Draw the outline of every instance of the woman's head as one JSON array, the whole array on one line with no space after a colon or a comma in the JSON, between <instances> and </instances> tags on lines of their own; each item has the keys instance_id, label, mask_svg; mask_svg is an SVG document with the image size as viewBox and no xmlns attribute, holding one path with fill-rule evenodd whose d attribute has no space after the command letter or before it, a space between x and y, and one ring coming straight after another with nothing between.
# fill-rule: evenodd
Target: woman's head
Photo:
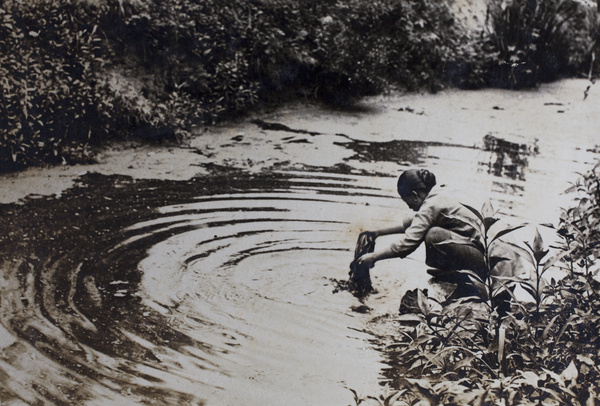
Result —
<instances>
[{"instance_id":1,"label":"woman's head","mask_svg":"<svg viewBox=\"0 0 600 406\"><path fill-rule=\"evenodd\" d=\"M397 187L398 193L411 209L417 211L431 190L436 184L436 179L434 174L425 169L410 169L401 174L398 180Z\"/></svg>"}]
</instances>

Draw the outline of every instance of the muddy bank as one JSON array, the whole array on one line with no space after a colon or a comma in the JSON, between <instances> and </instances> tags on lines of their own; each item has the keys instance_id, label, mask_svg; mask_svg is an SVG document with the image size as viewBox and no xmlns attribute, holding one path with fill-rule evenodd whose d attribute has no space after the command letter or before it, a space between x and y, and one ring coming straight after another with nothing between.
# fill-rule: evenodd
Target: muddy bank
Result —
<instances>
[{"instance_id":1,"label":"muddy bank","mask_svg":"<svg viewBox=\"0 0 600 406\"><path fill-rule=\"evenodd\" d=\"M373 320L396 313L402 292L428 283L420 251L403 261L385 261L373 270L373 283L378 292L362 303L346 292L335 293L335 279L345 279L358 232L388 225L408 210L395 195L395 176L407 166L428 166L445 186L476 207L489 198L508 221L555 222L560 210L570 199L560 193L597 158L598 99L595 87L583 101L587 82L574 80L545 86L534 92L479 91L370 98L352 111L330 111L318 106L292 106L202 132L183 147L115 145L103 152L97 165L30 170L0 178L1 263L0 398L4 404L350 404L353 398L349 388L374 395L385 381L383 356L372 343Z\"/></svg>"}]
</instances>

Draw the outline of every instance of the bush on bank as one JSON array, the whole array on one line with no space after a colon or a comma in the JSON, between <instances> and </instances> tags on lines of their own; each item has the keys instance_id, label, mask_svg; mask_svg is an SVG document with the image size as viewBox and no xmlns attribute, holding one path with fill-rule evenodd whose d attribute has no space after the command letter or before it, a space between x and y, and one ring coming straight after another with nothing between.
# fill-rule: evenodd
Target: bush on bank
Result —
<instances>
[{"instance_id":1,"label":"bush on bank","mask_svg":"<svg viewBox=\"0 0 600 406\"><path fill-rule=\"evenodd\" d=\"M298 98L318 98L334 104L348 104L365 95L376 94L393 88L434 90L447 85L478 87L482 86L521 87L579 72L590 56L594 40L596 7L579 0L554 0L543 2L516 0L491 3L487 27L476 39L462 35L445 3L433 0L385 0L371 3L361 0L251 0L244 2L229 0L4 0L0 12L0 76L0 172L48 162L57 163L89 159L89 147L110 138L137 135L151 139L180 139L193 124L210 124L262 104Z\"/></svg>"},{"instance_id":2,"label":"bush on bank","mask_svg":"<svg viewBox=\"0 0 600 406\"><path fill-rule=\"evenodd\" d=\"M498 53L498 60L503 62L489 70L489 85L500 85L512 88L532 87L541 82L549 82L565 76L572 76L582 71L591 69L598 27L597 3L584 0L563 0L541 1L514 0L500 3L490 3L487 29L487 37L492 49Z\"/></svg>"}]
</instances>

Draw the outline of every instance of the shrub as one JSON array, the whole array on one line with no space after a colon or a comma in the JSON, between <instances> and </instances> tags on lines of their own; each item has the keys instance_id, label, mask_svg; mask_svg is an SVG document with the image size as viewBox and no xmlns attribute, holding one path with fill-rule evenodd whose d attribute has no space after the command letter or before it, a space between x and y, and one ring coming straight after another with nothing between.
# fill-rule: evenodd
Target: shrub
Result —
<instances>
[{"instance_id":1,"label":"shrub","mask_svg":"<svg viewBox=\"0 0 600 406\"><path fill-rule=\"evenodd\" d=\"M572 252L570 260L578 263L579 268L585 270L586 276L590 274L592 265L598 262L600 255L600 177L597 172L600 166L600 163L583 175L566 191L578 193L575 200L578 204L573 207L563 210L560 221L560 228L559 233L564 241L563 250ZM571 266L571 274L575 267Z\"/></svg>"},{"instance_id":2,"label":"shrub","mask_svg":"<svg viewBox=\"0 0 600 406\"><path fill-rule=\"evenodd\" d=\"M0 160L3 170L16 166L38 164L43 161L60 162L65 158L65 151L71 149L85 149L86 143L97 140L105 135L103 123L102 97L98 94L95 73L102 64L99 50L100 42L96 26L84 23L85 15L80 8L68 3L61 5L55 2L41 1L36 3L14 2L10 9L0 8L0 36L6 39L0 45L0 73L2 77L0 99Z\"/></svg>"},{"instance_id":3,"label":"shrub","mask_svg":"<svg viewBox=\"0 0 600 406\"><path fill-rule=\"evenodd\" d=\"M488 83L493 86L516 88L531 87L541 82L548 82L561 77L572 75L580 71L584 62L589 60L595 41L597 7L596 3L582 0L510 0L499 2L491 2L488 10L487 31L487 39L498 54L498 64L489 66Z\"/></svg>"},{"instance_id":4,"label":"shrub","mask_svg":"<svg viewBox=\"0 0 600 406\"><path fill-rule=\"evenodd\" d=\"M443 3L431 1L396 1L366 2L352 0L338 4L338 8L332 11L331 20L324 25L319 37L320 51L323 55L317 54L325 73L338 75L338 89L351 93L355 91L359 95L371 92L378 92L393 87L412 90L423 88L434 90L440 85L439 78L444 65L451 55L456 34L449 11ZM331 79L325 75L325 81L320 84L325 87L331 86Z\"/></svg>"},{"instance_id":5,"label":"shrub","mask_svg":"<svg viewBox=\"0 0 600 406\"><path fill-rule=\"evenodd\" d=\"M382 91L391 84L413 89L434 84L441 65L451 52L449 48L452 24L447 8L438 2L388 0L372 3L356 0L338 2L274 0L255 0L242 3L229 0L219 1L179 0L167 3L155 1L142 5L132 2L125 8L112 6L106 18L106 32L120 54L130 53L147 67L162 70L165 87L172 88L178 85L212 111L224 114L239 113L258 101L282 96L319 95L330 101L353 99L366 94ZM135 46L122 38L136 38Z\"/></svg>"}]
</instances>

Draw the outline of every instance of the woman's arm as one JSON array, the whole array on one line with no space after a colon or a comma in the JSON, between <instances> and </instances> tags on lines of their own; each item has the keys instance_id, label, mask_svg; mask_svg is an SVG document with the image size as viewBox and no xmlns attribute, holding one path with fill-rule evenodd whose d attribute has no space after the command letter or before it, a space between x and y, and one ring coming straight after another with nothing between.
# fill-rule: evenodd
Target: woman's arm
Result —
<instances>
[{"instance_id":1,"label":"woman's arm","mask_svg":"<svg viewBox=\"0 0 600 406\"><path fill-rule=\"evenodd\" d=\"M411 225L412 221L412 217L408 217L403 220L402 224L379 230L374 231L373 234L374 233L376 237L394 234L397 234L404 233L407 228Z\"/></svg>"},{"instance_id":2,"label":"woman's arm","mask_svg":"<svg viewBox=\"0 0 600 406\"><path fill-rule=\"evenodd\" d=\"M431 227L440 209L430 202L423 205L419 210L414 217L407 218L401 225L381 230L374 232L376 236L380 236L390 234L402 234L396 242L387 247L362 256L356 260L357 264L372 265L376 262L381 260L393 258L403 258L413 252L423 241L427 232Z\"/></svg>"}]
</instances>

